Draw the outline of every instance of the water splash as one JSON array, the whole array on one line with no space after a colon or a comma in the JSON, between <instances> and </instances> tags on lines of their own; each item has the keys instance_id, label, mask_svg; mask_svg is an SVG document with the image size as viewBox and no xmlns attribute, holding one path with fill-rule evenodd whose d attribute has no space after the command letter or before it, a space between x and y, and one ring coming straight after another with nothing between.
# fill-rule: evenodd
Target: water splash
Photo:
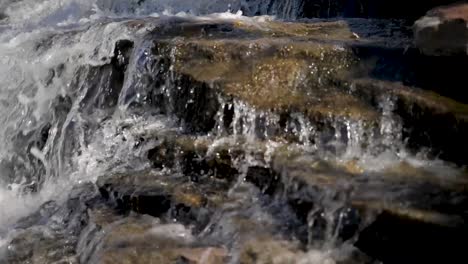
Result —
<instances>
[{"instance_id":1,"label":"water splash","mask_svg":"<svg viewBox=\"0 0 468 264\"><path fill-rule=\"evenodd\" d=\"M282 18L295 19L302 11L303 0L290 0L286 1L270 0L266 1L252 0L137 0L65 0L58 1L46 0L35 1L33 0L23 0L11 2L7 0L0 2L0 8L6 16L7 20L10 25L20 25L28 29L40 27L55 26L60 26L65 27L79 23L84 23L104 17L129 17L154 15L181 14L203 15L222 12L235 13L241 10L246 16L261 15L273 15Z\"/></svg>"},{"instance_id":2,"label":"water splash","mask_svg":"<svg viewBox=\"0 0 468 264\"><path fill-rule=\"evenodd\" d=\"M0 97L2 101L0 110L3 114L0 121L4 124L0 130L2 150L0 154L0 181L3 186L9 185L17 187L0 190L2 208L6 208L0 224L1 229L49 199L59 200L75 182L86 181L91 174L95 174L96 168L105 164L105 156L115 151L110 145L118 147L115 135L102 135L102 139L92 134L99 127L106 127L110 125L100 122L113 111L108 111L106 101L99 102L99 98L92 96L99 93L101 97L118 88L111 86L112 73L103 69L102 76L96 76L96 70L106 68L114 55L115 43L122 39L130 40L142 32L131 31L120 22L110 22L68 30L59 31L46 28L21 33L0 43L2 50L0 71L3 75ZM98 148L92 145L102 141L109 145ZM91 112L86 109L94 105L98 107ZM133 144L130 138L126 144ZM6 32L3 37L12 32ZM127 148L127 153L133 148ZM117 121L111 125L118 125Z\"/></svg>"}]
</instances>

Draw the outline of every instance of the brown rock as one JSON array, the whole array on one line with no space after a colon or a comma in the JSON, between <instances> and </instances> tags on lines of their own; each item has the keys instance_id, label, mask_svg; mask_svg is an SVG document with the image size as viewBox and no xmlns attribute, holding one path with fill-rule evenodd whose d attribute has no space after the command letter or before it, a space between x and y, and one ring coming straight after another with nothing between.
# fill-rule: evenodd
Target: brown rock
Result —
<instances>
[{"instance_id":1,"label":"brown rock","mask_svg":"<svg viewBox=\"0 0 468 264\"><path fill-rule=\"evenodd\" d=\"M164 224L160 223L159 219L144 215L129 216L121 219L117 218L108 210L97 209L90 212L92 216L92 221L103 237L95 236L93 238L97 243L90 243L91 247L95 248L90 258L83 258L82 261L86 263L180 263L177 261L185 261L182 263L201 264L219 264L224 263L228 253L225 248L194 245L195 240L190 230L179 224ZM86 240L85 236L82 240Z\"/></svg>"},{"instance_id":2,"label":"brown rock","mask_svg":"<svg viewBox=\"0 0 468 264\"><path fill-rule=\"evenodd\" d=\"M468 4L460 4L450 6L437 8L428 12L427 15L416 21L414 26L415 44L424 54L431 55L447 55L468 54Z\"/></svg>"},{"instance_id":3,"label":"brown rock","mask_svg":"<svg viewBox=\"0 0 468 264\"><path fill-rule=\"evenodd\" d=\"M434 15L439 17L444 21L456 19L461 19L467 21L468 19L468 4L460 4L458 5L454 5L443 7L441 7L437 8L430 12L431 15Z\"/></svg>"},{"instance_id":4,"label":"brown rock","mask_svg":"<svg viewBox=\"0 0 468 264\"><path fill-rule=\"evenodd\" d=\"M316 250L304 251L300 249L298 244L290 241L264 236L266 237L259 237L251 239L245 242L241 250L240 261L241 264L289 264L297 263L306 264L313 264L317 263L326 264L335 264L336 262L327 252Z\"/></svg>"}]
</instances>

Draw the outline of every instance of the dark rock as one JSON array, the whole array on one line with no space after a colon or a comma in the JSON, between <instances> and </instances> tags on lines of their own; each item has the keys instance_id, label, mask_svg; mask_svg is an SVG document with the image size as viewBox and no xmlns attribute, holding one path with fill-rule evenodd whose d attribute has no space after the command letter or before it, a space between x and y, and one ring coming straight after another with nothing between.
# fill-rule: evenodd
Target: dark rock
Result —
<instances>
[{"instance_id":1,"label":"dark rock","mask_svg":"<svg viewBox=\"0 0 468 264\"><path fill-rule=\"evenodd\" d=\"M233 158L230 152L230 149L220 149L211 156L207 157L207 164L212 171L214 176L221 179L226 179L229 181L233 181L239 173L237 169L233 166Z\"/></svg>"},{"instance_id":2,"label":"dark rock","mask_svg":"<svg viewBox=\"0 0 468 264\"><path fill-rule=\"evenodd\" d=\"M100 177L97 182L100 191L102 196L109 201L112 207L125 215L131 212L135 212L141 214L146 214L163 219L171 220L175 219L181 223L189 224L193 225L196 230L201 230L207 224L210 219L210 215L218 205L213 200L214 197L219 195L226 191L226 187L208 179L195 183L191 182L189 178L178 176L171 176L159 173L147 171L124 174L110 175Z\"/></svg>"},{"instance_id":3,"label":"dark rock","mask_svg":"<svg viewBox=\"0 0 468 264\"><path fill-rule=\"evenodd\" d=\"M212 169L204 157L205 156L200 155L194 151L185 151L182 155L181 163L182 167L182 171L185 175L189 176L191 180L195 182L199 181L199 178L212 173Z\"/></svg>"},{"instance_id":4,"label":"dark rock","mask_svg":"<svg viewBox=\"0 0 468 264\"><path fill-rule=\"evenodd\" d=\"M268 168L257 166L252 166L254 167L249 167L246 174L246 180L253 183L255 185L261 189L263 193L270 195L271 195L276 191L278 183L279 177L272 172L270 168Z\"/></svg>"},{"instance_id":5,"label":"dark rock","mask_svg":"<svg viewBox=\"0 0 468 264\"><path fill-rule=\"evenodd\" d=\"M306 258L305 253L301 251L298 245L288 241L265 237L259 237L250 240L243 244L241 251L239 263L245 264L262 263L276 263L280 264L291 263L298 263L301 259ZM335 263L330 259L326 262L326 256L322 256L322 263Z\"/></svg>"},{"instance_id":6,"label":"dark rock","mask_svg":"<svg viewBox=\"0 0 468 264\"><path fill-rule=\"evenodd\" d=\"M148 151L147 157L152 163L155 168L161 168L161 169L166 167L169 168L173 167L176 161L175 159L176 157L176 153L175 147L172 142L168 142L168 140L164 139L162 139L162 143L161 141L157 146L153 148Z\"/></svg>"},{"instance_id":7,"label":"dark rock","mask_svg":"<svg viewBox=\"0 0 468 264\"><path fill-rule=\"evenodd\" d=\"M355 14L354 9L358 9L358 5L355 5L348 7L345 6L345 0L332 1L320 0L305 0L303 8L303 16L310 18L326 18L342 16L344 15L357 17L361 15Z\"/></svg>"},{"instance_id":8,"label":"dark rock","mask_svg":"<svg viewBox=\"0 0 468 264\"><path fill-rule=\"evenodd\" d=\"M356 246L369 255L378 259L386 263L412 263L421 262L428 263L457 262L465 258L464 249L463 245L467 243L468 237L468 229L444 227L432 224L418 222L410 219L398 218L393 215L387 213L383 213L377 217L376 221L360 233Z\"/></svg>"},{"instance_id":9,"label":"dark rock","mask_svg":"<svg viewBox=\"0 0 468 264\"><path fill-rule=\"evenodd\" d=\"M47 223L50 219L51 216L59 210L59 206L54 201L50 201L45 203L40 207L38 211L21 219L17 221L14 228L17 229L24 229L34 225L43 225Z\"/></svg>"},{"instance_id":10,"label":"dark rock","mask_svg":"<svg viewBox=\"0 0 468 264\"><path fill-rule=\"evenodd\" d=\"M385 172L385 176L369 175L350 167L342 167L318 160L309 160L300 155L296 157L291 153L283 157L284 153L279 152L272 164L272 169L281 174L281 189L290 205L304 225L309 225L312 220L315 226L310 231L309 240L312 236L314 242L329 241L332 237L327 237L325 231L330 228L339 234L337 238L345 240L356 238L357 231L373 222L373 217L381 212L391 215L396 219L404 219L430 225L449 230L456 229L465 230L463 216L468 200L467 192L463 191L467 183L463 176L441 184L434 175L415 169L410 169L403 167L390 171ZM398 227L398 221L391 225ZM419 253L414 252L415 256Z\"/></svg>"},{"instance_id":11,"label":"dark rock","mask_svg":"<svg viewBox=\"0 0 468 264\"><path fill-rule=\"evenodd\" d=\"M188 176L193 181L199 181L200 177L214 176L219 179L223 179L229 182L233 181L239 173L237 169L233 167L233 159L237 157L234 148L228 144L222 145L210 154L208 156L207 152L209 141L201 141L197 142L196 139L189 136L172 134L167 136L159 135L159 139L160 143L155 147L149 150L147 157L153 164L154 168L170 168L179 167L184 175ZM244 152L237 148L238 154Z\"/></svg>"},{"instance_id":12,"label":"dark rock","mask_svg":"<svg viewBox=\"0 0 468 264\"><path fill-rule=\"evenodd\" d=\"M0 263L60 263L60 261L67 261L67 263L77 264L78 262L74 255L76 254L75 250L76 238L66 234L56 234L48 235L49 231L42 229L38 229L30 228L19 233L10 241L5 262L0 261Z\"/></svg>"},{"instance_id":13,"label":"dark rock","mask_svg":"<svg viewBox=\"0 0 468 264\"><path fill-rule=\"evenodd\" d=\"M111 110L117 105L124 81L126 68L132 52L133 44L130 40L121 40L116 42L113 56L110 59L110 63L104 65L99 67L93 66L84 67L80 68L73 81L78 84L82 82L86 83L89 86L80 106L81 111L88 113L96 109ZM129 97L131 95L127 93L125 96Z\"/></svg>"},{"instance_id":14,"label":"dark rock","mask_svg":"<svg viewBox=\"0 0 468 264\"><path fill-rule=\"evenodd\" d=\"M128 212L132 210L142 214L148 214L154 216L159 217L168 212L171 206L171 197L164 185L164 181L158 180L158 175L154 175L150 173L136 174L130 175L113 175L100 177L97 182L97 185L102 196L106 199L108 199L113 202L115 207L122 212Z\"/></svg>"},{"instance_id":15,"label":"dark rock","mask_svg":"<svg viewBox=\"0 0 468 264\"><path fill-rule=\"evenodd\" d=\"M382 0L378 1L366 0L338 0L334 1L322 0L303 0L303 16L308 17L323 17L327 18L340 16L351 17L388 18L400 18L414 20L424 14L427 10L436 6L449 4L457 2L457 0L417 0L409 3L402 0Z\"/></svg>"},{"instance_id":16,"label":"dark rock","mask_svg":"<svg viewBox=\"0 0 468 264\"><path fill-rule=\"evenodd\" d=\"M468 139L464 136L468 131L468 105L460 103L451 99L429 92L397 83L385 82L366 79L354 80L350 85L353 93L370 102L374 102L378 105L379 99L383 95L394 97L395 106L391 111L401 118L401 122L403 126L403 138L407 140L408 148L419 151L423 148L427 148L429 153L433 156L452 161L461 165L466 164L466 160L468 145Z\"/></svg>"},{"instance_id":17,"label":"dark rock","mask_svg":"<svg viewBox=\"0 0 468 264\"><path fill-rule=\"evenodd\" d=\"M444 96L449 97L463 103L468 103L468 96L464 89L464 83L468 80L463 71L468 65L468 56L427 56L421 53L417 48L412 48L409 43L402 46L397 46L393 48L389 48L376 46L359 46L355 47L356 54L362 61L361 67L368 68L367 74L360 74L361 77L371 77L375 79L403 83L404 85L417 87L422 89L434 91ZM408 49L403 47L407 45Z\"/></svg>"},{"instance_id":18,"label":"dark rock","mask_svg":"<svg viewBox=\"0 0 468 264\"><path fill-rule=\"evenodd\" d=\"M437 8L430 11L422 18L415 22L414 28L415 42L416 45L424 54L436 56L441 55L468 55L468 4L459 4L450 6Z\"/></svg>"}]
</instances>

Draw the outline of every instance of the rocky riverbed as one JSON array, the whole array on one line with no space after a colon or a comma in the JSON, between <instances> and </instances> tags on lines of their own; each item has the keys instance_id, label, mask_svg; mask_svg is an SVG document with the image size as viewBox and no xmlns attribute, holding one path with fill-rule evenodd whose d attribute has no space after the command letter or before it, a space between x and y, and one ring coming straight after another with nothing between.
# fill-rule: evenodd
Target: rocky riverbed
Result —
<instances>
[{"instance_id":1,"label":"rocky riverbed","mask_svg":"<svg viewBox=\"0 0 468 264\"><path fill-rule=\"evenodd\" d=\"M11 6L1 20L3 73L9 73L3 84L0 110L6 113L3 144L12 154L0 156L1 179L0 202L3 212L0 221L0 263L328 263L442 263L463 262L468 235L468 170L468 99L464 92L468 59L462 48L467 42L462 35L443 32L444 26L434 29L433 19L449 27L466 23L465 5L435 9L415 23L410 23L421 11L417 8L401 16L382 14L383 6L364 4L356 16L368 15L376 18L308 18L314 1L305 1L295 13L300 19L281 19L270 16L245 17L240 14L220 13L202 16L183 13L172 15L108 16L71 25L60 25L59 30L32 31L34 40L5 37L15 30ZM344 2L332 1L337 4L321 17L351 14ZM286 10L273 0L266 10ZM263 15L254 5L248 5L253 15ZM455 38L451 43L437 40L449 35Z\"/></svg>"}]
</instances>

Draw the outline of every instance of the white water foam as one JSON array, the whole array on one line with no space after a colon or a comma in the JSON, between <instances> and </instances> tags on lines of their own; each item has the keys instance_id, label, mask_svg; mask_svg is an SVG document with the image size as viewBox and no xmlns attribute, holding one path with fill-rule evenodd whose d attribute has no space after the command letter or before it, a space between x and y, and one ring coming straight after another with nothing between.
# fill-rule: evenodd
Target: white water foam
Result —
<instances>
[{"instance_id":1,"label":"white water foam","mask_svg":"<svg viewBox=\"0 0 468 264\"><path fill-rule=\"evenodd\" d=\"M241 20L254 23L267 17L249 18L243 16L240 8L243 4L239 1L180 1L164 0L160 1L52 0L35 0L5 1L1 0L0 11L8 17L0 22L0 72L2 84L0 88L0 122L4 125L0 127L1 144L0 161L10 162L17 157L16 151L24 151L23 155L33 155L45 168L45 179L39 192L25 195L23 191L24 184L39 184L27 180L21 171L14 169L14 179L7 180L6 172L0 171L0 183L10 184L11 188L0 188L0 205L2 212L0 219L0 231L35 209L47 200L60 200L75 183L94 179L102 172L124 167L131 162L127 153L141 154L132 149L134 142L129 134L124 145L121 136L115 136L120 122L140 123L140 130L146 130L157 123L150 123L151 119L139 120L119 116L104 124L91 142L85 142L84 137L85 132L80 126L85 125L86 119L78 110L87 91L84 83L72 83L80 68L85 65L98 66L109 63L116 41L123 39L132 40L153 29L144 27L136 31L124 26L125 21L146 16L164 18L175 16L201 21L214 20ZM37 130L55 116L50 111L55 98L71 96L75 99L63 124L52 124L46 146L41 150L36 147L27 148L26 142L21 142L23 150L18 150L17 134L27 135ZM71 158L72 163L69 167L61 161L64 155L61 145L67 144L66 129L72 125L77 126L75 132L80 145L78 154ZM25 164L27 170L31 170L25 157L19 157L19 161ZM79 90L72 90L73 86L78 86ZM198 14L208 14L204 16L195 16ZM165 125L156 125L160 129ZM98 110L95 118L99 119ZM108 22L109 18L116 22ZM57 69L53 73L50 69Z\"/></svg>"}]
</instances>

